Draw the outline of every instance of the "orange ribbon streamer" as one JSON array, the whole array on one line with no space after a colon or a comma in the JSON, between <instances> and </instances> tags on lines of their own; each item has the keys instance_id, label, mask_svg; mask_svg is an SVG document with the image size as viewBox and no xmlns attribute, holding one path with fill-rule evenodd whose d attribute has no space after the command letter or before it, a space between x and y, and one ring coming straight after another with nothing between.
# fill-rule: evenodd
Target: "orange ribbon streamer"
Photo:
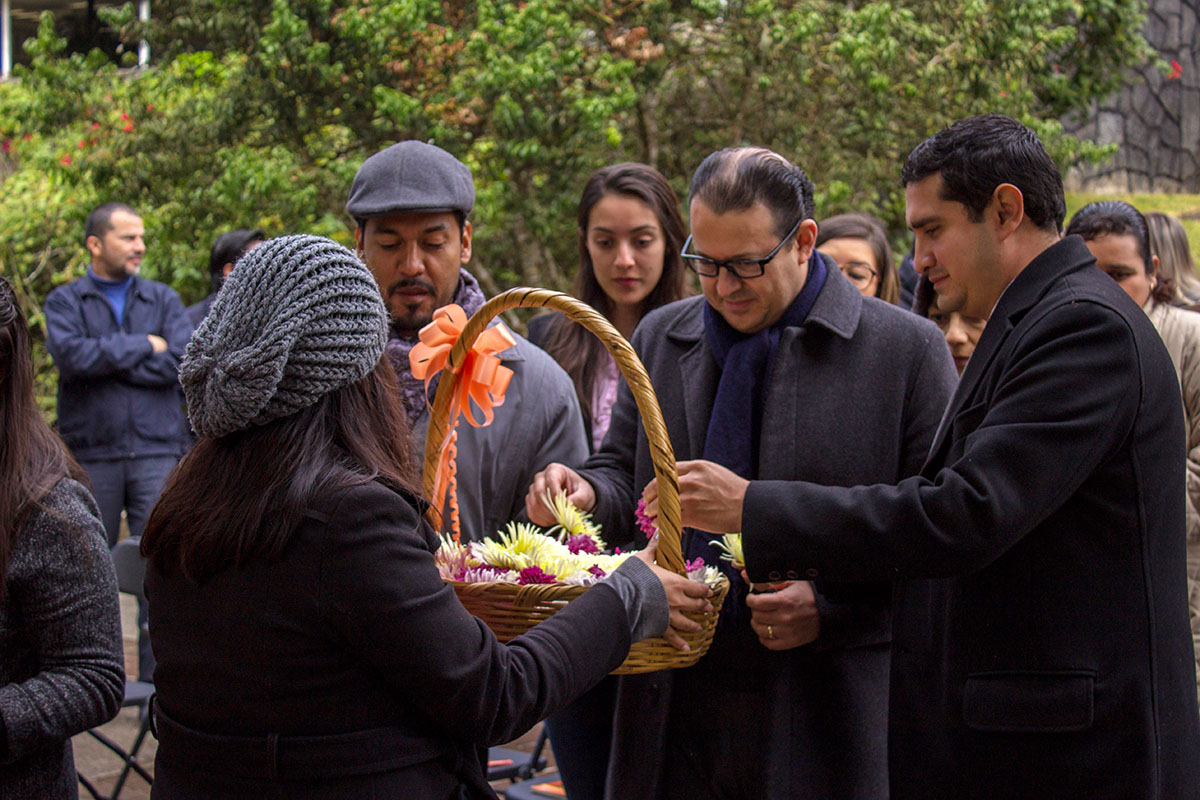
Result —
<instances>
[{"instance_id":1,"label":"orange ribbon streamer","mask_svg":"<svg viewBox=\"0 0 1200 800\"><path fill-rule=\"evenodd\" d=\"M459 542L460 536L456 474L456 430L459 417L464 416L473 427L482 427L492 424L495 408L503 404L505 393L512 376L512 370L502 365L498 354L516 344L515 339L503 325L495 325L480 334L458 369L452 370L457 376L451 401L446 436L442 443L435 478L435 497L439 500L449 494L452 537ZM427 398L431 380L437 373L446 368L451 349L458 340L467 322L466 314L460 306L452 304L436 310L431 322L419 331L419 341L410 352L410 366L414 377L425 382ZM472 404L480 411L483 419L477 419Z\"/></svg>"}]
</instances>

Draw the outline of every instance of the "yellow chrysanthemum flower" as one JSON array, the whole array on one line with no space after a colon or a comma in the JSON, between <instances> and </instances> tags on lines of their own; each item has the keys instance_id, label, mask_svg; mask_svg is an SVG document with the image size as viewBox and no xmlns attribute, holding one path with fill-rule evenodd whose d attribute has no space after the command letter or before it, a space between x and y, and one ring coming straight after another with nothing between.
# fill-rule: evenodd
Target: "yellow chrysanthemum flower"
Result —
<instances>
[{"instance_id":1,"label":"yellow chrysanthemum flower","mask_svg":"<svg viewBox=\"0 0 1200 800\"><path fill-rule=\"evenodd\" d=\"M575 537L585 537L591 540L596 552L602 552L605 547L599 526L593 520L591 514L581 510L568 500L565 491L560 491L552 496L548 492L543 500L552 513L557 523L548 533L563 542ZM591 552L593 548L588 547Z\"/></svg>"},{"instance_id":2,"label":"yellow chrysanthemum flower","mask_svg":"<svg viewBox=\"0 0 1200 800\"><path fill-rule=\"evenodd\" d=\"M536 526L529 523L510 522L504 531L498 533L496 541L490 538L471 544L471 553L474 558L485 564L501 568L519 570L536 565L540 566L539 561L557 555L564 555L568 552L565 546L545 534Z\"/></svg>"},{"instance_id":3,"label":"yellow chrysanthemum flower","mask_svg":"<svg viewBox=\"0 0 1200 800\"><path fill-rule=\"evenodd\" d=\"M743 569L745 565L742 537L740 533L724 534L720 539L714 540L709 544L723 551L720 559L728 561L737 569Z\"/></svg>"}]
</instances>

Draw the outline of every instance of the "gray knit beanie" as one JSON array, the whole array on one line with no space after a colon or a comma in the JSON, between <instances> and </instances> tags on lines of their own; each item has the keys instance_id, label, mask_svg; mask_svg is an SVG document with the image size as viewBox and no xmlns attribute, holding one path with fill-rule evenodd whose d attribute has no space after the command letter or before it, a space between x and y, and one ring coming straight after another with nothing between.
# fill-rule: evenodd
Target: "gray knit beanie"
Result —
<instances>
[{"instance_id":1,"label":"gray knit beanie","mask_svg":"<svg viewBox=\"0 0 1200 800\"><path fill-rule=\"evenodd\" d=\"M215 438L293 414L316 403L322 396L359 380L377 365L386 343L388 318L378 286L368 268L347 249L328 239L309 235L292 235L266 241L240 259L189 343L179 372L193 429L202 437Z\"/></svg>"}]
</instances>

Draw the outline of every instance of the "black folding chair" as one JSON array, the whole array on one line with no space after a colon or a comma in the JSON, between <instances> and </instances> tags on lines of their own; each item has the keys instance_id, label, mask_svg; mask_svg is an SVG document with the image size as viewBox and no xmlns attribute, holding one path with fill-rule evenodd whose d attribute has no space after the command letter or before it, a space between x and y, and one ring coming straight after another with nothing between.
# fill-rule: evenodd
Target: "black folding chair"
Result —
<instances>
[{"instance_id":1,"label":"black folding chair","mask_svg":"<svg viewBox=\"0 0 1200 800\"><path fill-rule=\"evenodd\" d=\"M560 794L545 792L544 784L557 782L561 779L557 772L551 772L540 775L536 774L547 768L547 761L544 752L548 739L545 727L543 727L532 751L527 758L522 759L521 769L511 776L506 776L513 782L501 792L506 800L544 800L548 797L566 797ZM500 750L504 748L492 748L489 752L490 758L492 750ZM489 769L489 780L496 780L492 776Z\"/></svg>"},{"instance_id":2,"label":"black folding chair","mask_svg":"<svg viewBox=\"0 0 1200 800\"><path fill-rule=\"evenodd\" d=\"M487 781L509 780L513 781L530 779L536 772L546 768L547 762L544 752L547 736L544 726L536 741L533 751L529 753L502 747L491 747L488 751L488 762Z\"/></svg>"},{"instance_id":3,"label":"black folding chair","mask_svg":"<svg viewBox=\"0 0 1200 800\"><path fill-rule=\"evenodd\" d=\"M153 784L153 776L136 760L150 727L149 702L154 692L154 686L151 682L126 680L122 708L135 707L139 709L140 723L137 735L129 750L124 749L109 737L94 729L86 732L92 737L115 753L125 763L115 782L111 795L103 796L83 774L78 774L79 782L95 800L117 800L130 772L135 772L149 784ZM144 592L145 562L139 551L140 538L126 538L113 547L112 553L119 591L136 596L140 602L144 602Z\"/></svg>"}]
</instances>

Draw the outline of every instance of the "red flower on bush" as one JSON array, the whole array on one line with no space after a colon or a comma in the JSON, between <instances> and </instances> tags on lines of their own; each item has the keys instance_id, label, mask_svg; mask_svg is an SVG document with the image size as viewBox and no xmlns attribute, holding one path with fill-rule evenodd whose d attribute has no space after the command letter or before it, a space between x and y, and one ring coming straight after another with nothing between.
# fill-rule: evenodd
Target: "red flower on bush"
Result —
<instances>
[{"instance_id":1,"label":"red flower on bush","mask_svg":"<svg viewBox=\"0 0 1200 800\"><path fill-rule=\"evenodd\" d=\"M1181 77L1183 70L1181 64L1176 60L1172 60L1170 63L1171 71L1168 76L1168 80L1176 80Z\"/></svg>"},{"instance_id":2,"label":"red flower on bush","mask_svg":"<svg viewBox=\"0 0 1200 800\"><path fill-rule=\"evenodd\" d=\"M11 152L11 141L9 138L5 138L1 144L0 142L0 149L3 153L7 153Z\"/></svg>"},{"instance_id":3,"label":"red flower on bush","mask_svg":"<svg viewBox=\"0 0 1200 800\"><path fill-rule=\"evenodd\" d=\"M129 133L133 131L133 125L132 123L128 123L123 127L123 131L127 133Z\"/></svg>"},{"instance_id":4,"label":"red flower on bush","mask_svg":"<svg viewBox=\"0 0 1200 800\"><path fill-rule=\"evenodd\" d=\"M65 166L70 166L73 160L70 155L65 155L61 160L61 164Z\"/></svg>"},{"instance_id":5,"label":"red flower on bush","mask_svg":"<svg viewBox=\"0 0 1200 800\"><path fill-rule=\"evenodd\" d=\"M92 130L97 130L101 127L99 122L93 122L91 126Z\"/></svg>"},{"instance_id":6,"label":"red flower on bush","mask_svg":"<svg viewBox=\"0 0 1200 800\"><path fill-rule=\"evenodd\" d=\"M130 118L127 112L122 112L121 116L121 120L125 122L129 122Z\"/></svg>"}]
</instances>

